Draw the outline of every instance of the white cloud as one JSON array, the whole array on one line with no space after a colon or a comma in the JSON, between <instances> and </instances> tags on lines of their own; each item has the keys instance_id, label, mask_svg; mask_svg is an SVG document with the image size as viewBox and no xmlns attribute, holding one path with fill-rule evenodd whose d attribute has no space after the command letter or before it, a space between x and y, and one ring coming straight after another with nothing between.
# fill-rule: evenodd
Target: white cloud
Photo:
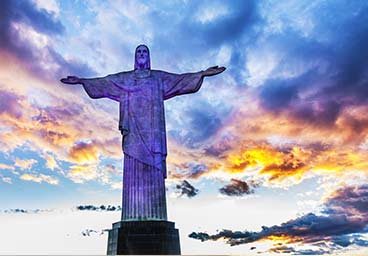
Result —
<instances>
[{"instance_id":1,"label":"white cloud","mask_svg":"<svg viewBox=\"0 0 368 256\"><path fill-rule=\"evenodd\" d=\"M7 170L13 170L16 168L14 166L6 164L0 163L0 169Z\"/></svg>"},{"instance_id":2,"label":"white cloud","mask_svg":"<svg viewBox=\"0 0 368 256\"><path fill-rule=\"evenodd\" d=\"M31 181L35 182L40 183L44 182L53 185L57 185L59 184L59 180L58 179L48 175L40 174L30 174L26 173L28 174L22 174L20 177L20 179L27 181Z\"/></svg>"},{"instance_id":3,"label":"white cloud","mask_svg":"<svg viewBox=\"0 0 368 256\"><path fill-rule=\"evenodd\" d=\"M209 5L205 5L204 8L200 8L196 14L195 16L197 20L204 24L209 23L221 17L228 15L230 12L228 6L224 5L221 3L213 3Z\"/></svg>"},{"instance_id":4,"label":"white cloud","mask_svg":"<svg viewBox=\"0 0 368 256\"><path fill-rule=\"evenodd\" d=\"M38 163L37 160L33 159L22 159L16 158L15 161L14 165L17 167L18 167L22 170L27 170L31 168L34 164Z\"/></svg>"},{"instance_id":5,"label":"white cloud","mask_svg":"<svg viewBox=\"0 0 368 256\"><path fill-rule=\"evenodd\" d=\"M46 167L52 170L54 170L54 169L59 167L59 166L56 161L54 157L52 155L48 154L46 154L45 157L46 163Z\"/></svg>"},{"instance_id":6,"label":"white cloud","mask_svg":"<svg viewBox=\"0 0 368 256\"><path fill-rule=\"evenodd\" d=\"M11 184L12 184L12 179L9 177L4 177L0 175L1 180L6 183Z\"/></svg>"},{"instance_id":7,"label":"white cloud","mask_svg":"<svg viewBox=\"0 0 368 256\"><path fill-rule=\"evenodd\" d=\"M43 9L52 14L54 14L55 17L58 17L60 14L60 9L57 1L53 0L33 0L33 1L38 9Z\"/></svg>"}]
</instances>

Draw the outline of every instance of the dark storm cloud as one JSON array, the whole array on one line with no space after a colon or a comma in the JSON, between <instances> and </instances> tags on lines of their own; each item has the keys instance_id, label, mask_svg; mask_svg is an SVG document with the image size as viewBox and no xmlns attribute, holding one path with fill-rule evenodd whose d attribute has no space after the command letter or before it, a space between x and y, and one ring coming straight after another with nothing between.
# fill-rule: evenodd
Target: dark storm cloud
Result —
<instances>
[{"instance_id":1,"label":"dark storm cloud","mask_svg":"<svg viewBox=\"0 0 368 256\"><path fill-rule=\"evenodd\" d=\"M211 235L201 232L198 233L194 232L188 236L202 241L224 239L232 246L242 244L250 243L262 239L266 239L271 236L282 237L289 239L288 243L301 242L305 244L318 245L322 242L328 242L334 246L341 247L346 247L353 244L360 246L368 246L368 241L360 234L364 234L368 232L368 203L368 185L351 186L340 189L334 192L329 198L323 206L323 215L317 215L312 212L279 225L268 227L263 226L260 232L222 230L218 234Z\"/></svg>"},{"instance_id":2,"label":"dark storm cloud","mask_svg":"<svg viewBox=\"0 0 368 256\"><path fill-rule=\"evenodd\" d=\"M80 77L90 77L96 74L96 72L88 65L78 60L67 60L62 56L51 48L48 48L51 58L51 60L61 66L62 68L58 70L56 74L55 73L55 77L59 78L60 77L64 77L71 74L76 75Z\"/></svg>"},{"instance_id":3,"label":"dark storm cloud","mask_svg":"<svg viewBox=\"0 0 368 256\"><path fill-rule=\"evenodd\" d=\"M198 194L199 190L197 189L186 180L183 180L181 184L177 184L176 186L176 190L177 189L179 193L180 191L180 196L184 196L184 195L188 197L189 198L195 197Z\"/></svg>"},{"instance_id":4,"label":"dark storm cloud","mask_svg":"<svg viewBox=\"0 0 368 256\"><path fill-rule=\"evenodd\" d=\"M172 44L176 46L195 45L205 47L217 47L224 43L232 43L244 36L244 33L252 29L252 26L260 20L258 12L258 5L259 1L246 1L236 0L231 2L231 5L226 2L216 1L206 1L197 2L189 2L180 6L167 4L161 5L159 10L156 6L150 6L153 10L151 14L152 18L157 26L164 25L165 29L156 33L170 34L179 40L171 41L159 41L153 43L164 43L163 47L168 44ZM204 12L208 10L215 13L222 10L214 9L220 4L227 9L226 13L217 17L215 15L214 19L207 22L201 22L197 17L205 16ZM176 12L172 12L172 8L176 8ZM191 50L198 51L196 49Z\"/></svg>"},{"instance_id":5,"label":"dark storm cloud","mask_svg":"<svg viewBox=\"0 0 368 256\"><path fill-rule=\"evenodd\" d=\"M270 80L261 88L260 93L261 104L269 111L278 111L287 108L291 106L293 102L298 101L299 98L298 93L301 89L311 82L314 74L309 72L295 78L283 79L274 79Z\"/></svg>"},{"instance_id":6,"label":"dark storm cloud","mask_svg":"<svg viewBox=\"0 0 368 256\"><path fill-rule=\"evenodd\" d=\"M368 5L366 2L355 15L351 15L351 18L346 20L337 28L336 34L336 61L338 72L334 78L336 79L336 84L325 89L326 95L335 95L341 97L345 97L350 95L354 96L356 101L367 102L368 90L367 81L368 75L367 70L368 72L368 52L362 50L368 43Z\"/></svg>"},{"instance_id":7,"label":"dark storm cloud","mask_svg":"<svg viewBox=\"0 0 368 256\"><path fill-rule=\"evenodd\" d=\"M196 102L187 110L182 113L182 119L185 123L179 127L183 127L184 131L192 131L188 133L177 129L168 131L171 136L182 144L188 147L193 148L197 147L198 143L201 143L209 138L214 135L223 124L222 120L226 118L229 114L232 109L228 106L216 106L205 100L203 100Z\"/></svg>"},{"instance_id":8,"label":"dark storm cloud","mask_svg":"<svg viewBox=\"0 0 368 256\"><path fill-rule=\"evenodd\" d=\"M223 187L219 189L220 193L228 196L241 196L251 194L255 193L254 192L254 188L260 187L259 186L259 184L253 181L246 182L241 180L235 179L231 179L231 183L226 185Z\"/></svg>"},{"instance_id":9,"label":"dark storm cloud","mask_svg":"<svg viewBox=\"0 0 368 256\"><path fill-rule=\"evenodd\" d=\"M81 211L105 211L109 212L114 211L121 211L121 206L117 206L107 205L108 206L102 205L98 206L90 205L80 205L76 207L76 210Z\"/></svg>"},{"instance_id":10,"label":"dark storm cloud","mask_svg":"<svg viewBox=\"0 0 368 256\"><path fill-rule=\"evenodd\" d=\"M33 27L36 30L42 33L52 35L58 34L62 34L65 29L61 22L54 18L52 14L43 9L37 9L35 5L30 1L26 0L20 1L2 0L0 3L0 45L13 44L10 40L10 27L12 22L21 22Z\"/></svg>"},{"instance_id":11,"label":"dark storm cloud","mask_svg":"<svg viewBox=\"0 0 368 256\"><path fill-rule=\"evenodd\" d=\"M358 212L364 217L368 217L368 185L361 186L353 187L351 186L339 189L333 193L333 194L325 204L326 207L324 208L323 213L331 215L343 214L348 213L353 216L354 214L358 216Z\"/></svg>"},{"instance_id":12,"label":"dark storm cloud","mask_svg":"<svg viewBox=\"0 0 368 256\"><path fill-rule=\"evenodd\" d=\"M33 2L27 0L21 1L11 1L5 0L0 2L0 49L6 50L15 56L28 68L35 74L47 78L58 78L65 74L77 74L83 76L90 76L96 73L87 65L75 60L67 61L62 56L49 46L41 48L36 48L28 41L21 39L20 32L15 30L13 26L14 23L24 24L31 27L36 31L56 40L62 35L65 29L61 22L52 14L43 9L38 9ZM48 74L49 70L44 65L45 62L49 64L57 64L59 67L55 74ZM47 56L46 60L40 58L46 58L43 56Z\"/></svg>"},{"instance_id":13,"label":"dark storm cloud","mask_svg":"<svg viewBox=\"0 0 368 256\"><path fill-rule=\"evenodd\" d=\"M309 123L329 127L333 126L345 107L349 106L364 105L368 104L368 51L362 51L368 43L368 4L362 2L351 4L345 1L326 3L314 11L315 24L314 29L310 36L303 36L289 28L282 34L269 36L269 42L277 50L282 52L284 56L275 71L276 73L293 68L293 63L304 63L306 69L304 73L291 78L280 78L267 80L260 89L260 98L262 106L266 109L277 113L283 111L293 118Z\"/></svg>"},{"instance_id":14,"label":"dark storm cloud","mask_svg":"<svg viewBox=\"0 0 368 256\"><path fill-rule=\"evenodd\" d=\"M257 1L244 1L238 0L231 2L231 6L230 13L226 15L218 17L217 19L208 23L202 23L199 21L192 20L187 22L188 31L197 38L201 38L209 44L215 46L228 42L231 42L242 37L247 30L251 29L253 24L257 22L259 18L257 10ZM200 4L196 3L193 9L200 10L205 7L209 7L212 5L216 6L214 1L202 1Z\"/></svg>"},{"instance_id":15,"label":"dark storm cloud","mask_svg":"<svg viewBox=\"0 0 368 256\"><path fill-rule=\"evenodd\" d=\"M190 130L196 131L195 133L191 133L188 143L192 144L196 142L200 142L208 138L214 134L217 130L217 129L221 127L221 114L217 114L216 112L211 111L211 108L202 108L200 109L198 108L191 111L187 114L190 118Z\"/></svg>"},{"instance_id":16,"label":"dark storm cloud","mask_svg":"<svg viewBox=\"0 0 368 256\"><path fill-rule=\"evenodd\" d=\"M202 58L208 58L211 51L218 52L222 46L228 46L231 50L230 63L227 68L227 73L237 80L237 85L245 85L242 73L246 71L244 67L246 60L246 56L245 51L250 43L254 41L258 34L256 27L263 21L259 13L260 1L251 0L247 1L236 0L231 2L223 1L191 1L178 5L173 3L161 5L159 10L155 4L150 5L151 13L150 19L153 20L156 27L165 28L156 31L156 35L151 44L153 48L160 52L160 58L169 59L173 58L172 52L166 49L173 49L175 52L176 61L169 64L175 69L182 59L188 59L201 63ZM207 21L201 21L198 17L204 17L209 14L207 12L214 13L214 18ZM177 39L175 40L166 40L167 37ZM224 65L224 63L214 63L214 65ZM222 7L226 10L221 15Z\"/></svg>"},{"instance_id":17,"label":"dark storm cloud","mask_svg":"<svg viewBox=\"0 0 368 256\"><path fill-rule=\"evenodd\" d=\"M244 84L242 73L246 71L243 64L246 63L246 56L245 52L250 43L257 38L258 34L256 30L257 25L262 24L262 19L259 13L259 9L260 1L244 1L238 0L231 2L231 6L227 6L226 2L222 2L225 6L229 7L229 13L219 17L214 20L207 23L203 23L195 19L192 19L184 25L183 31L189 31L189 41L193 36L197 39L193 42L199 42L202 52L204 47L205 51L208 51L208 48L219 49L223 45L231 46L231 50L230 62L226 72L230 74L237 82L237 86L243 86ZM198 7L198 3L193 4L193 10L200 10L205 7L216 6L214 1L202 1ZM205 15L204 13L200 13L200 15Z\"/></svg>"}]
</instances>

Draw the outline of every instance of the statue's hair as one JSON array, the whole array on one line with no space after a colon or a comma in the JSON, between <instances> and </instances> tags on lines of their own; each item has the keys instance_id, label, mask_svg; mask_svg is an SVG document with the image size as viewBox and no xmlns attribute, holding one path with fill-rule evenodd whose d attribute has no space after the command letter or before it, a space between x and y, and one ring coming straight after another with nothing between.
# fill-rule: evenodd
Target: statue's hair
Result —
<instances>
[{"instance_id":1,"label":"statue's hair","mask_svg":"<svg viewBox=\"0 0 368 256\"><path fill-rule=\"evenodd\" d=\"M137 60L136 56L137 54L137 49L142 46L143 46L147 49L148 55L147 62L145 64L144 69L149 69L151 68L150 63L150 53L149 49L146 45L142 44L141 44L137 46L135 50L135 61L134 68L135 70L138 69L139 66Z\"/></svg>"}]
</instances>

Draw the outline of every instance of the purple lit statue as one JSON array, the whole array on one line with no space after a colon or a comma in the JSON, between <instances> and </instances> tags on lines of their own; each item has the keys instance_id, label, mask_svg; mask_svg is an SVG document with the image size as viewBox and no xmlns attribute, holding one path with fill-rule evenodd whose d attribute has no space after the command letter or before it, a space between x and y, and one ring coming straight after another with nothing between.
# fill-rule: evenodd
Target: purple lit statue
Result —
<instances>
[{"instance_id":1,"label":"purple lit statue","mask_svg":"<svg viewBox=\"0 0 368 256\"><path fill-rule=\"evenodd\" d=\"M165 119L164 110L164 101L173 97L184 94L195 93L200 89L204 77L216 75L224 71L225 67L211 67L204 71L193 73L175 74L157 70L151 70L149 50L146 45L139 45L135 51L135 61L134 70L109 75L105 77L88 79L71 76L61 79L61 82L68 84L82 84L88 95L93 99L106 97L120 103L120 115L119 128L123 136L123 147L124 157L122 221L159 220L167 220L166 200L165 193L166 163L167 150L166 145Z\"/></svg>"}]
</instances>

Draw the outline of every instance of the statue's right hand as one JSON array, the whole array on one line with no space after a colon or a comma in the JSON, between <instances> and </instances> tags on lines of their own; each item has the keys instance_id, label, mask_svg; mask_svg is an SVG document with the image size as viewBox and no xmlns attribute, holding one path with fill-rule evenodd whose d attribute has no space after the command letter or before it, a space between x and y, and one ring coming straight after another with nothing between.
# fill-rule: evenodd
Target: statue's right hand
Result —
<instances>
[{"instance_id":1,"label":"statue's right hand","mask_svg":"<svg viewBox=\"0 0 368 256\"><path fill-rule=\"evenodd\" d=\"M81 83L81 79L75 76L67 76L67 78L63 78L60 80L62 83L69 84L79 84Z\"/></svg>"}]
</instances>

